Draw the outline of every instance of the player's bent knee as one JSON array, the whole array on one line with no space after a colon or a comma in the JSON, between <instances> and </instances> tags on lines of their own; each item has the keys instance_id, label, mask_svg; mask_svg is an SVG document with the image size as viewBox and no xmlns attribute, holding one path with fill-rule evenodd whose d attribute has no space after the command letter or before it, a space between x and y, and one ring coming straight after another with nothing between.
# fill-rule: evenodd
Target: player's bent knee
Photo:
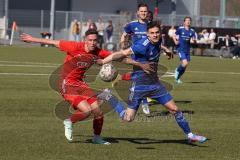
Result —
<instances>
[{"instance_id":1,"label":"player's bent knee","mask_svg":"<svg viewBox=\"0 0 240 160\"><path fill-rule=\"evenodd\" d=\"M171 101L165 104L165 105L168 110L171 114L174 114L179 111L179 110L174 101Z\"/></svg>"},{"instance_id":2,"label":"player's bent knee","mask_svg":"<svg viewBox=\"0 0 240 160\"><path fill-rule=\"evenodd\" d=\"M182 62L182 66L185 67L187 67L189 63L187 62L189 61L185 60Z\"/></svg>"}]
</instances>

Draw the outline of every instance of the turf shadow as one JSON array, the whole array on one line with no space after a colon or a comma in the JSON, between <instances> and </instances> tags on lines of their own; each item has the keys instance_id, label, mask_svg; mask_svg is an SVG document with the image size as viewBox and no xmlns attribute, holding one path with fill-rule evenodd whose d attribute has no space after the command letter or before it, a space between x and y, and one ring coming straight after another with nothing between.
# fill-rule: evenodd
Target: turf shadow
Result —
<instances>
[{"instance_id":1,"label":"turf shadow","mask_svg":"<svg viewBox=\"0 0 240 160\"><path fill-rule=\"evenodd\" d=\"M111 137L104 137L104 141L105 140L113 144L121 143L119 142L122 141L126 141L135 144L147 145L152 144L181 144L190 146L195 147L209 147L207 146L199 145L195 143L189 143L186 139L176 140L159 140L147 138L129 138ZM72 143L92 143L92 139L87 139L84 141L79 141L79 140L71 142ZM155 148L149 147L139 147L136 149L153 149ZM79 136L81 135L77 135L75 136ZM87 136L85 137L89 137L91 136ZM210 140L209 138L208 140Z\"/></svg>"},{"instance_id":2,"label":"turf shadow","mask_svg":"<svg viewBox=\"0 0 240 160\"><path fill-rule=\"evenodd\" d=\"M175 101L176 104L185 104L192 103L192 101L187 100L183 100L181 101Z\"/></svg>"},{"instance_id":3,"label":"turf shadow","mask_svg":"<svg viewBox=\"0 0 240 160\"><path fill-rule=\"evenodd\" d=\"M212 84L217 83L215 82L210 81L208 82L202 82L198 81L194 81L192 82L185 82L183 83L188 83L201 84L207 83Z\"/></svg>"},{"instance_id":4,"label":"turf shadow","mask_svg":"<svg viewBox=\"0 0 240 160\"><path fill-rule=\"evenodd\" d=\"M172 114L168 111L151 111L150 115L147 115L143 113L137 113L137 116L154 117L167 116L171 115ZM190 110L182 110L182 113L189 114L194 114L194 111Z\"/></svg>"}]
</instances>

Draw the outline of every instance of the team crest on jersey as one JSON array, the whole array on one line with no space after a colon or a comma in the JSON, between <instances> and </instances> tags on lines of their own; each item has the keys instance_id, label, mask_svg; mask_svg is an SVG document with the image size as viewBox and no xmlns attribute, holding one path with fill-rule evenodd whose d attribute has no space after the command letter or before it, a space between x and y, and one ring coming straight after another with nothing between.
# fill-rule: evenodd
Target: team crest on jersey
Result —
<instances>
[{"instance_id":1,"label":"team crest on jersey","mask_svg":"<svg viewBox=\"0 0 240 160\"><path fill-rule=\"evenodd\" d=\"M135 29L134 27L134 30L138 30L137 26Z\"/></svg>"}]
</instances>

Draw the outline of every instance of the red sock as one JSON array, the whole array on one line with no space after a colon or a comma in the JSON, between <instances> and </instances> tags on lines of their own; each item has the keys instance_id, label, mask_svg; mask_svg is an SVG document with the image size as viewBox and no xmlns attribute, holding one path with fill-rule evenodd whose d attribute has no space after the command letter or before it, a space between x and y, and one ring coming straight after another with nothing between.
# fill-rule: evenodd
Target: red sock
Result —
<instances>
[{"instance_id":1,"label":"red sock","mask_svg":"<svg viewBox=\"0 0 240 160\"><path fill-rule=\"evenodd\" d=\"M129 72L122 75L122 80L129 81L131 80L131 72Z\"/></svg>"},{"instance_id":2,"label":"red sock","mask_svg":"<svg viewBox=\"0 0 240 160\"><path fill-rule=\"evenodd\" d=\"M87 118L89 116L83 113L84 112L76 111L75 113L71 115L70 119L72 123L74 123L78 121L81 121Z\"/></svg>"},{"instance_id":3,"label":"red sock","mask_svg":"<svg viewBox=\"0 0 240 160\"><path fill-rule=\"evenodd\" d=\"M100 135L102 130L103 123L104 119L103 115L102 117L94 119L93 122L94 135Z\"/></svg>"}]
</instances>

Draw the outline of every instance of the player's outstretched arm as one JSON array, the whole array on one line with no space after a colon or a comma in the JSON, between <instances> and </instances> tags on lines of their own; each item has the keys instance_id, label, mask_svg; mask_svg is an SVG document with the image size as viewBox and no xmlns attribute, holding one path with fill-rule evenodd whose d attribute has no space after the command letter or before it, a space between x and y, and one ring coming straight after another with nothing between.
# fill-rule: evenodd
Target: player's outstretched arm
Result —
<instances>
[{"instance_id":1,"label":"player's outstretched arm","mask_svg":"<svg viewBox=\"0 0 240 160\"><path fill-rule=\"evenodd\" d=\"M123 59L122 60L121 62L131 65L132 65L142 68L143 71L149 74L152 72L154 72L153 66L154 62L146 63L141 63L134 60L130 58L127 57Z\"/></svg>"},{"instance_id":2,"label":"player's outstretched arm","mask_svg":"<svg viewBox=\"0 0 240 160\"><path fill-rule=\"evenodd\" d=\"M53 45L57 47L59 47L59 41L57 40L46 39L33 37L31 35L24 33L20 35L20 40L28 43L40 43L44 44Z\"/></svg>"},{"instance_id":3,"label":"player's outstretched arm","mask_svg":"<svg viewBox=\"0 0 240 160\"><path fill-rule=\"evenodd\" d=\"M100 65L102 65L108 63L112 61L121 59L126 57L127 56L132 54L132 50L131 52L130 48L127 49L115 52L111 54L107 57L102 60L100 59L96 62Z\"/></svg>"},{"instance_id":4,"label":"player's outstretched arm","mask_svg":"<svg viewBox=\"0 0 240 160\"><path fill-rule=\"evenodd\" d=\"M173 40L175 44L176 45L180 44L179 43L176 33L175 35L174 33Z\"/></svg>"}]
</instances>

